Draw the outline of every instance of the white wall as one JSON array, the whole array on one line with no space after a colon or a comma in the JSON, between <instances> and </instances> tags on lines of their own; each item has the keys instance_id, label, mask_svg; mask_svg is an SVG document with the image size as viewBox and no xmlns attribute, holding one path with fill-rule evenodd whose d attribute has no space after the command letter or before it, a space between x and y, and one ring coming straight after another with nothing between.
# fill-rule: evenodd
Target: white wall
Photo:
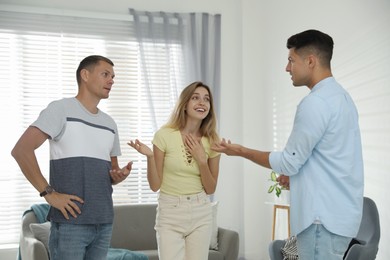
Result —
<instances>
[{"instance_id":1,"label":"white wall","mask_svg":"<svg viewBox=\"0 0 390 260\"><path fill-rule=\"evenodd\" d=\"M291 35L309 28L317 28L330 34L335 39L334 73L336 77L347 74L350 66L344 67L345 60L365 50L361 45L363 33L375 29L380 33L371 34L370 42L375 42L390 34L390 21L388 17L390 13L390 0L346 0L342 1L334 0L323 1L299 0L301 1L231 0L115 0L108 6L106 1L100 0L91 1L69 0L1 0L0 4L35 6L41 8L55 8L61 11L74 10L78 12L100 12L127 15L127 8L131 7L139 10L191 12L206 12L222 14L222 86L220 132L222 136L257 149L272 150L272 139L271 96L274 88L281 88L296 102L308 92L304 89L293 89L288 75L284 70L287 59L286 39ZM268 259L267 246L271 239L271 207L263 203L271 198L266 192L269 183L267 181L269 171L241 158L223 156L221 162L221 172L216 197L220 202L218 220L220 225L240 232L240 257L250 260ZM386 204L386 189L390 184L384 173L387 168L374 174L380 174L375 178L366 178L366 194L376 201L380 210L382 229L381 243L377 260L390 259L390 249L385 247L390 239L388 218L390 212ZM390 63L390 44L383 48L382 54L386 57L383 61L383 67L388 71ZM352 66L367 62L357 59ZM343 83L352 82L348 77L343 77ZM380 157L385 161L390 162L388 155ZM385 142L388 146L390 137L386 136ZM386 103L390 104L390 94ZM390 88L387 80L386 88ZM364 77L364 71L359 76ZM364 139L368 136L362 133ZM389 150L384 149L384 155ZM0 258L5 259L1 253Z\"/></svg>"}]
</instances>

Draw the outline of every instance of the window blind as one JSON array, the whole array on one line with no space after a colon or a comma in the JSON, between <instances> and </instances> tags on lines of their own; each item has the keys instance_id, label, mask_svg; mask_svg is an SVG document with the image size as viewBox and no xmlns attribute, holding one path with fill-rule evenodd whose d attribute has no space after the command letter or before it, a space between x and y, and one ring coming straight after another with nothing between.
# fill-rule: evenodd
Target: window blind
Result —
<instances>
[{"instance_id":1,"label":"window blind","mask_svg":"<svg viewBox=\"0 0 390 260\"><path fill-rule=\"evenodd\" d=\"M135 203L156 203L156 194L150 190L146 176L146 162L144 156L140 156L135 150L127 145L128 140L137 138L150 145L154 133L167 119L181 90L171 87L169 83L173 80L180 86L184 86L183 73L179 69L183 63L182 45L174 40L169 43L160 43L155 41L145 45L149 65L148 78L148 88L145 87L145 75L141 68L140 49L135 37L132 22L128 21L27 13L0 11L0 68L1 92L0 99L3 143L0 152L0 162L3 167L3 172L0 176L0 244L18 243L22 213L35 203L45 203L44 199L40 198L37 192L25 178L10 154L12 148L22 133L37 117L40 111L46 107L48 103L54 100L73 96L77 93L76 70L80 61L88 55L97 54L110 58L114 62L115 80L109 99L101 101L99 108L111 115L117 123L122 151L122 155L119 159L120 166L124 166L130 159L134 162L131 174L126 181L114 186L114 204ZM47 142L35 151L43 174L48 178L49 170L49 148ZM168 53L177 66L171 66L165 62L164 56Z\"/></svg>"}]
</instances>

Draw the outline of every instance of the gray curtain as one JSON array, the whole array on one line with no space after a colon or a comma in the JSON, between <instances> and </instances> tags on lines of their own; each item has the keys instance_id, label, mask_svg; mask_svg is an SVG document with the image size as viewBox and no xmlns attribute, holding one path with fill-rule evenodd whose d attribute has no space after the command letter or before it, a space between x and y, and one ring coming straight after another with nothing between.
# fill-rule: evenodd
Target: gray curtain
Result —
<instances>
[{"instance_id":1,"label":"gray curtain","mask_svg":"<svg viewBox=\"0 0 390 260\"><path fill-rule=\"evenodd\" d=\"M181 66L176 70L170 70L169 73L180 70L182 75L171 75L169 85L172 93L172 98L176 101L179 90L186 86L177 84L183 84L187 85L194 81L201 81L212 89L214 98L216 112L218 117L219 113L220 93L220 68L221 28L221 15L217 14L214 15L205 13L182 13L148 12L129 9L130 14L133 18L133 29L140 47L141 62L146 88L151 88L150 78L151 78L152 69L148 63L148 47L152 44L166 44L167 47L162 49L165 53L165 61L170 67ZM182 52L183 61L179 62L172 60L171 50L173 46L178 46ZM153 102L151 101L150 105L153 110Z\"/></svg>"}]
</instances>

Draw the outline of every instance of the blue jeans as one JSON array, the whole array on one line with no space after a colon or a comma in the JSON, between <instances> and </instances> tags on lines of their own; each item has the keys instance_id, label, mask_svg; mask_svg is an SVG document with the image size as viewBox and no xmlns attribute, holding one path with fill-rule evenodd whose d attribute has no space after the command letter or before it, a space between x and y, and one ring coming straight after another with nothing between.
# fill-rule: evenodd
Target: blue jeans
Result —
<instances>
[{"instance_id":1,"label":"blue jeans","mask_svg":"<svg viewBox=\"0 0 390 260\"><path fill-rule=\"evenodd\" d=\"M342 260L345 252L352 238L348 237L341 236L330 232L321 224L313 224L297 235L297 244L298 250L299 260Z\"/></svg>"},{"instance_id":2,"label":"blue jeans","mask_svg":"<svg viewBox=\"0 0 390 260\"><path fill-rule=\"evenodd\" d=\"M80 225L76 224L52 223L51 224L51 229L49 241L50 260L106 260L112 234L112 224Z\"/></svg>"}]
</instances>

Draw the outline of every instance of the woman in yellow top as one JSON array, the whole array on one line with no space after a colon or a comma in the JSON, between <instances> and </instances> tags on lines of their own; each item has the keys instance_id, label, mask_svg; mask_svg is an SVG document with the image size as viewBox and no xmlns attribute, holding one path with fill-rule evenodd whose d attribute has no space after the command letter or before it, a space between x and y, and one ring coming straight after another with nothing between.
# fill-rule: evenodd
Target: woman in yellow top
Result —
<instances>
[{"instance_id":1,"label":"woman in yellow top","mask_svg":"<svg viewBox=\"0 0 390 260\"><path fill-rule=\"evenodd\" d=\"M153 152L149 147L138 140L127 143L142 154L147 156L147 175L150 188L155 192L159 190L158 204L155 229L156 229L159 255L159 260L207 260L212 228L212 213L209 195L214 193L216 189L219 171L220 154L209 149L213 143L218 143L219 137L216 131L216 119L211 91L209 87L200 82L194 82L183 90L168 123L156 132L153 141Z\"/></svg>"}]
</instances>

